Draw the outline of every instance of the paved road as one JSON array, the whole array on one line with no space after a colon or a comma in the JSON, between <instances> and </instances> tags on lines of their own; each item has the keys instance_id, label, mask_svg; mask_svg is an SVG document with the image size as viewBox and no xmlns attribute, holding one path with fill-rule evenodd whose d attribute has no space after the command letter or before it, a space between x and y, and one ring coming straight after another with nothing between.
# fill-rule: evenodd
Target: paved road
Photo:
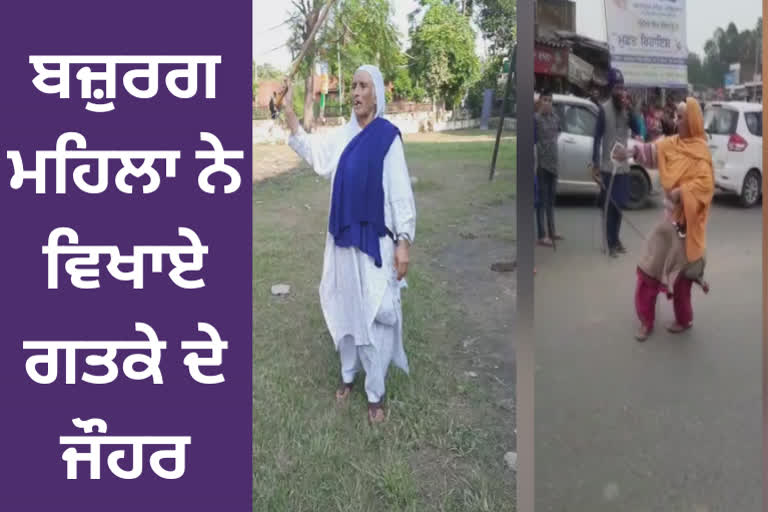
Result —
<instances>
[{"instance_id":1,"label":"paved road","mask_svg":"<svg viewBox=\"0 0 768 512\"><path fill-rule=\"evenodd\" d=\"M598 210L585 202L571 202L557 209L557 223L566 240L556 250L536 248L537 273L535 288L536 364L536 512L622 512L758 512L761 508L761 209L744 210L727 198L717 198L710 220L708 279L713 289L707 297L694 287L694 330L676 337L659 328L644 345L632 339L637 322L633 306L636 260L643 242L625 223L622 238L630 253L615 261L599 253ZM661 214L658 208L628 213L633 223L647 232ZM660 296L657 311L659 327L673 318L670 302Z\"/></svg>"}]
</instances>

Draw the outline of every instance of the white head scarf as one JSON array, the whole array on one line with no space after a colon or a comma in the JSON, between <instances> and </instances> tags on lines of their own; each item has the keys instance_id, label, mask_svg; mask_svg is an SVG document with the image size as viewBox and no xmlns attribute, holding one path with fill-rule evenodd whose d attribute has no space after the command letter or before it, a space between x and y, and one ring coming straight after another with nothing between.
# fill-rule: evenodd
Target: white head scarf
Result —
<instances>
[{"instance_id":1,"label":"white head scarf","mask_svg":"<svg viewBox=\"0 0 768 512\"><path fill-rule=\"evenodd\" d=\"M326 167L317 167L317 162L315 169L320 175L330 175L334 169L338 162L338 158L343 150L347 145L362 129L358 123L356 115L353 110L349 120L346 124L332 135L332 142L331 146L336 155L336 159L325 159ZM384 83L382 75L377 67L370 65L362 65L356 71L364 71L369 74L372 79L376 101L376 112L375 117L383 117L385 112L386 102ZM315 151L322 151L318 148L314 148Z\"/></svg>"},{"instance_id":2,"label":"white head scarf","mask_svg":"<svg viewBox=\"0 0 768 512\"><path fill-rule=\"evenodd\" d=\"M368 73L372 80L374 88L374 92L376 100L376 112L375 117L383 117L385 112L386 104L386 94L384 84L383 77L380 71L377 67L370 65L363 65L358 68L356 72L361 71ZM356 121L356 114L355 116L354 115Z\"/></svg>"},{"instance_id":3,"label":"white head scarf","mask_svg":"<svg viewBox=\"0 0 768 512\"><path fill-rule=\"evenodd\" d=\"M343 150L356 135L362 131L354 110L345 125L320 139L314 139L325 141L321 144L312 144L312 154L323 157L314 158L315 171L322 176L330 176L338 164L339 158ZM376 66L360 66L356 71L364 71L370 75L376 98L376 117L384 117L386 106L386 92L384 88L384 79Z\"/></svg>"}]
</instances>

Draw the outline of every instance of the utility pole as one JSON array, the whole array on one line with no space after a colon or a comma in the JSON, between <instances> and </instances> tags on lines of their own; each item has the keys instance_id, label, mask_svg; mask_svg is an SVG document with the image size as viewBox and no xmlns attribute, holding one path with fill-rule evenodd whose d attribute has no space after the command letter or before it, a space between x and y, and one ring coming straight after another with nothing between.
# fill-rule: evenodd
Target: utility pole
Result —
<instances>
[{"instance_id":1,"label":"utility pole","mask_svg":"<svg viewBox=\"0 0 768 512\"><path fill-rule=\"evenodd\" d=\"M509 93L512 81L513 70L515 69L517 43L515 43L510 51L509 66L506 83L502 100L502 104L494 149L493 154L490 172L489 181L493 180L495 174L498 152L505 119L505 112L507 105Z\"/></svg>"}]
</instances>

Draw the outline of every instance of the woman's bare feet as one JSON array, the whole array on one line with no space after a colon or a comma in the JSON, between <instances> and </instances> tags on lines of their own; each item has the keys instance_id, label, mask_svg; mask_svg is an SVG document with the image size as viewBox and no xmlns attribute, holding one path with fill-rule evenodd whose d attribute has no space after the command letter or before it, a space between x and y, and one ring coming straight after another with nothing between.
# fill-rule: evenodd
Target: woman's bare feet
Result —
<instances>
[{"instance_id":1,"label":"woman's bare feet","mask_svg":"<svg viewBox=\"0 0 768 512\"><path fill-rule=\"evenodd\" d=\"M687 325L687 326L680 325L679 323L675 322L667 326L667 329L670 333L677 334L684 332L688 330L692 327L692 323Z\"/></svg>"},{"instance_id":2,"label":"woman's bare feet","mask_svg":"<svg viewBox=\"0 0 768 512\"><path fill-rule=\"evenodd\" d=\"M543 238L538 240L538 245L540 246L547 247L551 247L553 244L552 240L549 238Z\"/></svg>"},{"instance_id":3,"label":"woman's bare feet","mask_svg":"<svg viewBox=\"0 0 768 512\"><path fill-rule=\"evenodd\" d=\"M369 403L368 408L368 419L370 424L378 424L384 422L386 418L385 412L383 408L383 400L378 403Z\"/></svg>"},{"instance_id":4,"label":"woman's bare feet","mask_svg":"<svg viewBox=\"0 0 768 512\"><path fill-rule=\"evenodd\" d=\"M643 342L647 340L651 333L652 329L642 324L637 330L635 334L635 339L639 342Z\"/></svg>"},{"instance_id":5,"label":"woman's bare feet","mask_svg":"<svg viewBox=\"0 0 768 512\"><path fill-rule=\"evenodd\" d=\"M353 383L349 383L349 384L341 382L335 393L337 403L345 403L347 400L353 388Z\"/></svg>"}]
</instances>

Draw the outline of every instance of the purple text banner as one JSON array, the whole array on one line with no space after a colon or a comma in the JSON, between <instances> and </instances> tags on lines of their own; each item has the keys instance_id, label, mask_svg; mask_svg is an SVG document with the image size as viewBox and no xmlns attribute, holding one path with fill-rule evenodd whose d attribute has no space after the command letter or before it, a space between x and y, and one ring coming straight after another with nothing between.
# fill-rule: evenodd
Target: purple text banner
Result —
<instances>
[{"instance_id":1,"label":"purple text banner","mask_svg":"<svg viewBox=\"0 0 768 512\"><path fill-rule=\"evenodd\" d=\"M198 5L181 0L114 2L79 0L70 2L18 2L5 6L0 41L4 69L0 101L0 210L3 336L0 342L0 389L2 416L3 456L0 460L0 510L157 511L248 511L251 507L251 384L251 2L246 0Z\"/></svg>"}]
</instances>

